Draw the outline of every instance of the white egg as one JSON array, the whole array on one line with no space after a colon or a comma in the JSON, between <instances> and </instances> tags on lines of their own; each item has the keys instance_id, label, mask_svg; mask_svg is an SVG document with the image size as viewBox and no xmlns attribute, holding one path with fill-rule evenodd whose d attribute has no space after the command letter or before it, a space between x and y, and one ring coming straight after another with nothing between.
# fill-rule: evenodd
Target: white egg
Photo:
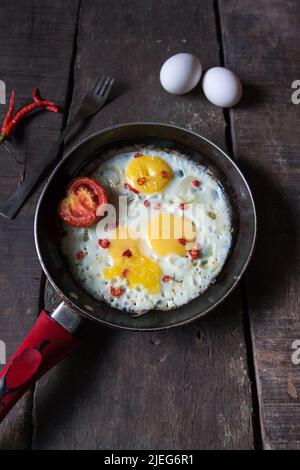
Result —
<instances>
[{"instance_id":1,"label":"white egg","mask_svg":"<svg viewBox=\"0 0 300 470\"><path fill-rule=\"evenodd\" d=\"M195 55L187 53L179 53L169 58L163 65L160 72L160 82L164 89L170 93L179 95L187 93L193 89L198 83L202 74L202 66L199 60Z\"/></svg>"},{"instance_id":2,"label":"white egg","mask_svg":"<svg viewBox=\"0 0 300 470\"><path fill-rule=\"evenodd\" d=\"M239 78L235 74L225 67L215 67L208 70L203 77L202 85L204 93L208 100L215 105L223 108L232 107L240 101L242 94L242 86Z\"/></svg>"}]
</instances>

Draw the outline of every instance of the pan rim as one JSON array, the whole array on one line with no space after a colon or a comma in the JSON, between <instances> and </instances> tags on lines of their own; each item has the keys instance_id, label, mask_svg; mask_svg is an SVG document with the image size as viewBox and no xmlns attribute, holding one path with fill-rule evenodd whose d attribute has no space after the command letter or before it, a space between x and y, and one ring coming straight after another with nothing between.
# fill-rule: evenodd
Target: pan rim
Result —
<instances>
[{"instance_id":1,"label":"pan rim","mask_svg":"<svg viewBox=\"0 0 300 470\"><path fill-rule=\"evenodd\" d=\"M39 198L36 208L34 220L34 237L36 249L39 261L48 280L59 296L69 307L79 313L82 317L113 328L131 331L144 331L142 332L164 330L188 324L196 320L204 317L224 301L232 292L236 287L248 266L252 257L257 237L257 217L256 208L252 193L247 181L241 170L230 156L216 144L199 133L183 127L166 123L146 121L123 123L107 127L99 131L94 132L85 137L75 144L65 153L48 178ZM154 327L143 327L120 325L101 318L97 318L92 314L81 308L76 304L65 294L61 291L49 273L40 250L38 239L38 218L41 204L50 182L53 178L60 167L76 150L90 140L105 133L131 126L154 126L170 128L187 133L201 139L216 150L222 154L225 159L232 165L242 180L247 190L252 208L253 218L253 235L250 248L242 268L239 274L224 295L216 302L208 307L203 311L195 315L190 318L179 321L173 324Z\"/></svg>"}]
</instances>

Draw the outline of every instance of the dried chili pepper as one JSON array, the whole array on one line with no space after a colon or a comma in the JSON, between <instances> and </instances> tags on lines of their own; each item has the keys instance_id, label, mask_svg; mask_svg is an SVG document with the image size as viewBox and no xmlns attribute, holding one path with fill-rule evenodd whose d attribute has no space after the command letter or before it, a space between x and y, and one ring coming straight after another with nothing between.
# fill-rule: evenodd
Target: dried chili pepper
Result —
<instances>
[{"instance_id":1,"label":"dried chili pepper","mask_svg":"<svg viewBox=\"0 0 300 470\"><path fill-rule=\"evenodd\" d=\"M32 111L39 108L44 108L50 111L55 112L59 111L58 107L52 101L42 100L40 98L37 89L33 89L32 95L33 103L27 105L22 108L13 116L15 101L15 94L14 90L12 91L9 108L2 125L0 136L0 144L10 136L17 126L20 121L28 114Z\"/></svg>"}]
</instances>

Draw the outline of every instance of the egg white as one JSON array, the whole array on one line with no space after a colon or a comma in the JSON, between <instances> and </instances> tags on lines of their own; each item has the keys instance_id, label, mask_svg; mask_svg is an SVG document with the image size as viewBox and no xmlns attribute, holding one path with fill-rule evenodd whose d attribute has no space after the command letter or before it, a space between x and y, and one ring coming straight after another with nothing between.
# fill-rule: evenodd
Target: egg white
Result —
<instances>
[{"instance_id":1,"label":"egg white","mask_svg":"<svg viewBox=\"0 0 300 470\"><path fill-rule=\"evenodd\" d=\"M119 225L134 223L136 217L130 214L138 213L139 209L151 211L154 203L161 203L160 211L181 215L179 204L183 202L187 204L184 215L192 221L201 240L201 256L196 260L172 254L162 257L153 251L146 239L146 228L143 226L144 238L142 242L144 254L156 262L161 267L163 274L171 276L172 280L168 282L161 282L161 292L150 296L142 285L136 288L129 288L126 284L126 279L116 278L111 281L103 278L103 268L113 265L107 249L99 247L98 238L109 238L107 233L100 237L96 230L96 224L87 228L77 228L64 224L65 235L62 239L62 251L66 258L72 274L85 290L97 299L106 301L114 307L138 315L153 309L168 310L184 305L205 291L221 271L230 250L232 238L231 210L227 199L218 181L203 167L176 151L167 151L151 147L140 147L135 151L160 157L168 163L173 171L174 177L163 192L148 195L129 193L124 189L125 177L125 169L136 152L126 151L117 153L98 167L91 176L99 181L107 189L109 201L116 204L120 195L127 196L129 221L122 215L119 221ZM110 286L124 286L125 292L121 297L111 297ZM195 204L201 205L201 217L197 218L193 209ZM86 256L80 261L75 258L78 251L83 251ZM202 183L196 188L191 182L196 179ZM144 207L145 198L151 203L149 209Z\"/></svg>"}]
</instances>

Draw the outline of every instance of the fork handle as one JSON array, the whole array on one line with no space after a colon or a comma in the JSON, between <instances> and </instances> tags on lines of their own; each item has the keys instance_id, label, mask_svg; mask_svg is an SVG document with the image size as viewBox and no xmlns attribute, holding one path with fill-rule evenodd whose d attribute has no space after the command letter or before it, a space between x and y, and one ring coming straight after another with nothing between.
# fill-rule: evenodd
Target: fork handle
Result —
<instances>
[{"instance_id":1,"label":"fork handle","mask_svg":"<svg viewBox=\"0 0 300 470\"><path fill-rule=\"evenodd\" d=\"M58 161L59 157L59 149L65 139L73 129L80 119L77 113L74 117L64 129L60 136L51 149L46 159L44 164L37 168L30 174L25 179L21 185L17 189L8 199L4 205L0 210L0 215L10 219L14 218L35 186L41 178L49 172Z\"/></svg>"}]
</instances>

